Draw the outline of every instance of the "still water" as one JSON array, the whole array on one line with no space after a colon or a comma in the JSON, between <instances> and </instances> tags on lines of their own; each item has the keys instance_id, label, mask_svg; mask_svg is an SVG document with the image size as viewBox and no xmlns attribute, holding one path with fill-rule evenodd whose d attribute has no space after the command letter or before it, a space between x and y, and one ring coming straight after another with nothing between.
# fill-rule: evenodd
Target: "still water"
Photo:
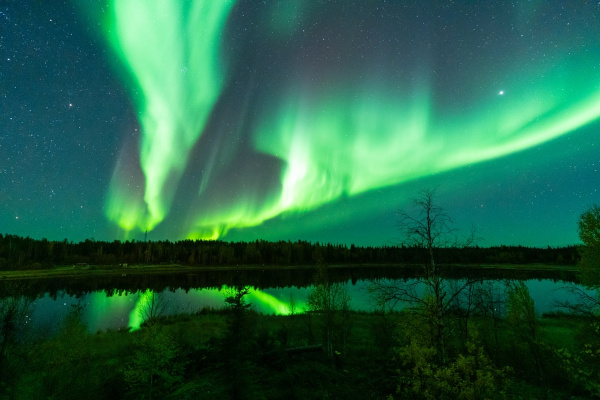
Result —
<instances>
[{"instance_id":1,"label":"still water","mask_svg":"<svg viewBox=\"0 0 600 400\"><path fill-rule=\"evenodd\" d=\"M48 332L55 331L60 325L66 314L75 304L83 306L84 320L90 332L96 332L101 330L136 329L142 321L140 310L153 295L160 304L164 315L183 313L193 313L205 308L223 308L228 289L224 287L220 289L210 288L165 290L159 293L148 291L125 292L108 296L105 290L95 291L78 297L59 292L52 296L46 294L33 301L29 318L29 323ZM247 300L257 312L268 314L289 314L292 307L296 313L306 309L307 297L311 287L292 287L282 288L253 289ZM576 302L576 298L564 288L572 283L547 279L524 281L535 303L536 310L539 314L559 309L558 304L566 302ZM344 284L351 298L350 308L359 311L374 311L377 307L372 295L368 290L369 282L360 280L353 282L349 280ZM485 281L493 286L495 292L502 293L505 286L505 281ZM592 291L585 291L593 296Z\"/></svg>"}]
</instances>

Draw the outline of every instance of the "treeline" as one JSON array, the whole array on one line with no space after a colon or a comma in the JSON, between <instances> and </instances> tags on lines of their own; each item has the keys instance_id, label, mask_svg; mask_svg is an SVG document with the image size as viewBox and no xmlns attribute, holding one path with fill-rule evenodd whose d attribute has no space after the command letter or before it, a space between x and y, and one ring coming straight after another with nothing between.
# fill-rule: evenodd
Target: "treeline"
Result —
<instances>
[{"instance_id":1,"label":"treeline","mask_svg":"<svg viewBox=\"0 0 600 400\"><path fill-rule=\"evenodd\" d=\"M79 242L39 240L0 233L0 269L5 270L50 268L54 266L78 264L109 265L130 264L176 264L198 266L241 265L315 265L319 263L338 264L419 264L424 262L422 249L415 247L396 246L364 247L341 244L323 244L304 241L282 241L272 242L261 240L242 242L191 240L173 241L98 241L91 239ZM485 247L473 246L469 247L450 247L437 249L436 259L447 264L541 264L574 265L579 257L576 246L537 248L518 246L503 246Z\"/></svg>"}]
</instances>

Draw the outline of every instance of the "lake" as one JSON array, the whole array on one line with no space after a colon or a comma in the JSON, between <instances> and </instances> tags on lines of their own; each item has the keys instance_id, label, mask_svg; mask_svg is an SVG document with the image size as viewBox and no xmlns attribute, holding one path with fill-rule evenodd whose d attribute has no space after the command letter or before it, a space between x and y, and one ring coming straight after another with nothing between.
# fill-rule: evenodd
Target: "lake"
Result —
<instances>
[{"instance_id":1,"label":"lake","mask_svg":"<svg viewBox=\"0 0 600 400\"><path fill-rule=\"evenodd\" d=\"M136 329L142 322L139 311L152 295L164 309L164 315L183 313L193 313L205 308L220 308L224 306L224 300L228 290L226 286L215 287L175 289L165 288L161 290L140 289L136 290L113 290L101 289L82 294L69 293L66 289L40 295L32 301L32 311L28 317L28 323L47 332L55 331L73 305L79 304L84 307L84 320L90 332L96 332L101 330ZM287 287L263 287L259 289L253 289L247 300L257 312L269 314L289 314L291 302L297 312L301 312L305 307L310 286L299 287L291 285ZM539 314L557 310L557 303L577 301L572 294L563 289L569 282L550 279L530 279L524 281L535 303L536 310ZM372 311L377 308L368 287L369 281L348 279L342 282L351 297L351 309L359 311ZM487 280L498 294L502 294L506 283L502 280ZM395 279L396 283L410 283L413 279L403 280ZM586 292L595 295L592 291Z\"/></svg>"}]
</instances>

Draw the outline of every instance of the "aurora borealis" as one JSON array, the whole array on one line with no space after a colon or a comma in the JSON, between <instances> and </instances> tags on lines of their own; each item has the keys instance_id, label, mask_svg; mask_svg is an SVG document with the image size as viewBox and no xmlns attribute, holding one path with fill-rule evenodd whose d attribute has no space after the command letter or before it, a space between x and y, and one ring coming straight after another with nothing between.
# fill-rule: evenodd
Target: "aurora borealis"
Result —
<instances>
[{"instance_id":1,"label":"aurora borealis","mask_svg":"<svg viewBox=\"0 0 600 400\"><path fill-rule=\"evenodd\" d=\"M454 218L458 228L476 227L484 245L517 244L536 246L576 244L576 219L586 207L600 203L599 181L600 87L600 4L566 5L560 2L472 3L436 3L413 1L191 1L91 1L88 6L27 3L1 5L0 76L2 95L0 139L0 232L53 239L142 239L148 230L148 239L303 240L379 245L396 241L395 215L421 187L439 186L439 201Z\"/></svg>"},{"instance_id":2,"label":"aurora borealis","mask_svg":"<svg viewBox=\"0 0 600 400\"><path fill-rule=\"evenodd\" d=\"M150 230L163 220L169 208L172 189L168 188L169 181L176 184L187 163L189 152L202 132L207 118L221 89L223 71L219 68L218 45L222 27L233 1L182 3L172 2L116 1L111 6L114 16L109 17L106 28L110 43L118 57L128 68L133 85L132 92L136 94L136 107L139 111L142 135L140 146L140 165L145 177L144 205L146 209L140 217L140 204L133 202L117 176L111 185L107 209L108 216L127 231L136 227L142 230Z\"/></svg>"}]
</instances>

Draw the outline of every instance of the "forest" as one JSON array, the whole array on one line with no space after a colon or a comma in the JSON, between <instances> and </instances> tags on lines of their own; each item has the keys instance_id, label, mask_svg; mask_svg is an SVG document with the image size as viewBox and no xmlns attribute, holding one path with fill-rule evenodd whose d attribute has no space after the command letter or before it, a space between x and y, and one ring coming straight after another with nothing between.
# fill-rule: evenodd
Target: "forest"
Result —
<instances>
[{"instance_id":1,"label":"forest","mask_svg":"<svg viewBox=\"0 0 600 400\"><path fill-rule=\"evenodd\" d=\"M271 242L260 240L249 242L234 242L198 240L166 241L116 241L108 242L89 239L79 242L39 240L7 234L0 234L0 270L39 269L78 264L111 265L125 264L134 265L174 264L196 266L266 265L279 266L291 266L316 265L320 262L330 264L419 264L423 262L423 248L419 245L386 245L378 247L362 247L353 245L312 243L307 241L283 241ZM436 248L436 256L441 262L453 264L536 264L575 265L580 257L576 246L536 248L519 246L498 246L488 247L456 245Z\"/></svg>"},{"instance_id":2,"label":"forest","mask_svg":"<svg viewBox=\"0 0 600 400\"><path fill-rule=\"evenodd\" d=\"M290 243L158 242L105 243L92 241L59 245L6 235L1 238L4 261L23 254L20 265L26 268L46 258L61 262L98 262L103 256L112 256L111 262L182 262L183 258L217 262L221 253L230 254L222 262L276 262L286 248L290 257L284 262L314 263L307 303L301 307L290 297L286 315L258 314L246 298L252 289L241 274L223 291L222 307L199 309L187 314L169 315L165 298L158 292L146 291L145 302L137 311L144 322L138 330L123 329L89 332L83 314L85 303L73 304L54 330L27 324L36 300L22 295L24 281L6 281L0 297L0 399L60 398L65 399L181 399L200 398L223 399L529 399L579 399L600 398L600 328L598 291L600 287L600 208L594 206L580 216L579 233L583 245L576 248L553 249L453 247L442 247L444 233L449 231L443 214L425 195L421 217L405 218L406 233L413 245L374 249L304 243ZM539 315L525 281L508 279L447 278L446 271L453 260L477 260L517 252L519 261L577 262L581 285L563 282L578 301L559 305L559 310ZM370 279L368 289L375 312L353 311L346 285L333 278L335 271L328 264L335 256L356 261L419 262L412 279Z\"/></svg>"}]
</instances>

